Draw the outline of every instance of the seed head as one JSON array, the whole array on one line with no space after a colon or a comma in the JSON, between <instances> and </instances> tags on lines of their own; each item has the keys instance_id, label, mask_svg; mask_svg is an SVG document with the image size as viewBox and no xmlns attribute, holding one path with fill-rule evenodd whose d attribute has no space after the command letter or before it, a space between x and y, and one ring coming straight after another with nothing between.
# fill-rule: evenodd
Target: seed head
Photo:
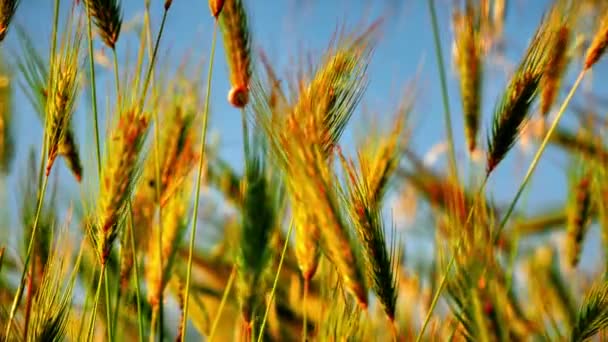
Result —
<instances>
[{"instance_id":1,"label":"seed head","mask_svg":"<svg viewBox=\"0 0 608 342\"><path fill-rule=\"evenodd\" d=\"M209 0L209 7L212 14L217 19L221 12L225 2L225 0Z\"/></svg>"},{"instance_id":2,"label":"seed head","mask_svg":"<svg viewBox=\"0 0 608 342\"><path fill-rule=\"evenodd\" d=\"M0 42L3 41L7 33L8 27L17 8L19 4L20 0L2 0L0 3Z\"/></svg>"}]
</instances>

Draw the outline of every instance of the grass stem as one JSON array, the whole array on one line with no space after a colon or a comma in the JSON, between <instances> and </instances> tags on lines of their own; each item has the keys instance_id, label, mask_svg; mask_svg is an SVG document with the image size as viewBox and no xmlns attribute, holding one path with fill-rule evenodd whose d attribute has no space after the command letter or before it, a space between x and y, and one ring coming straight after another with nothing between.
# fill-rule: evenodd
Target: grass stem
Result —
<instances>
[{"instance_id":1,"label":"grass stem","mask_svg":"<svg viewBox=\"0 0 608 342\"><path fill-rule=\"evenodd\" d=\"M209 336L209 342L213 341L214 336L220 321L222 313L233 285L237 272L236 263L232 269L219 305L219 307L213 322L211 330Z\"/></svg>"},{"instance_id":2,"label":"grass stem","mask_svg":"<svg viewBox=\"0 0 608 342\"><path fill-rule=\"evenodd\" d=\"M104 275L104 287L105 293L106 315L106 324L108 339L108 341L113 341L113 332L112 313L111 306L110 301L111 303L111 298L109 288L109 277L108 273L110 272L105 272Z\"/></svg>"},{"instance_id":3,"label":"grass stem","mask_svg":"<svg viewBox=\"0 0 608 342\"><path fill-rule=\"evenodd\" d=\"M515 196L511 202L507 211L501 222L493 239L493 243L496 244L499 240L500 235L512 213L523 191L535 169L550 139L566 109L585 75L585 70L582 70L578 76L575 82L561 106L549 129L546 134L530 165L522 182L519 187Z\"/></svg>"},{"instance_id":4,"label":"grass stem","mask_svg":"<svg viewBox=\"0 0 608 342\"><path fill-rule=\"evenodd\" d=\"M48 183L48 176L43 177L42 187L38 197L38 203L31 235L29 241L24 264L24 268L21 274L21 276L18 289L14 297L6 327L5 340L9 341L10 334L13 320L23 293L25 282L24 283L32 253L35 237L37 232L40 215L44 200L44 197Z\"/></svg>"},{"instance_id":5,"label":"grass stem","mask_svg":"<svg viewBox=\"0 0 608 342\"><path fill-rule=\"evenodd\" d=\"M441 85L442 99L444 110L444 120L448 143L450 168L451 170L451 175L455 180L459 179L458 174L455 151L450 110L445 69L440 39L434 0L428 0L429 9L432 23L435 48L437 62Z\"/></svg>"},{"instance_id":6,"label":"grass stem","mask_svg":"<svg viewBox=\"0 0 608 342\"><path fill-rule=\"evenodd\" d=\"M122 95L120 92L120 82L119 71L118 58L116 48L112 49L114 68L113 66L114 71L114 75L116 87L117 106L119 114L120 113L122 113L122 107L121 103L122 99Z\"/></svg>"},{"instance_id":7,"label":"grass stem","mask_svg":"<svg viewBox=\"0 0 608 342\"><path fill-rule=\"evenodd\" d=\"M185 296L184 297L184 317L181 334L182 338L186 339L187 323L191 277L193 257L194 248L196 237L196 232L198 216L198 209L203 166L205 158L205 153L210 97L213 66L217 36L218 24L216 19L214 27L211 50L208 70L205 102L204 106L202 132L202 138L200 151L195 199L192 222L192 228L189 245L189 254L187 268Z\"/></svg>"},{"instance_id":8,"label":"grass stem","mask_svg":"<svg viewBox=\"0 0 608 342\"><path fill-rule=\"evenodd\" d=\"M268 316L274 297L275 292L277 287L280 274L283 264L284 260L287 250L289 240L292 232L293 226L293 221L289 227L285 240L278 267L275 276L272 289L271 290L270 297L268 301L262 323L261 322L260 330L257 341L261 342L263 335Z\"/></svg>"},{"instance_id":9,"label":"grass stem","mask_svg":"<svg viewBox=\"0 0 608 342\"><path fill-rule=\"evenodd\" d=\"M416 339L416 342L420 342L422 338L431 318L443 290L447 282L448 275L456 260L456 256L464 240L464 234L461 234L454 250L442 277L438 288L434 296L420 331ZM473 215L474 210L483 194L489 178L489 173L487 173L479 189L475 200L470 209L463 227L466 229Z\"/></svg>"},{"instance_id":10,"label":"grass stem","mask_svg":"<svg viewBox=\"0 0 608 342\"><path fill-rule=\"evenodd\" d=\"M97 170L101 177L101 163L100 140L99 132L98 115L96 88L96 81L94 59L93 45L92 26L92 16L90 6L86 5L85 1L85 6L87 10L87 30L88 42L89 62L90 74L91 96L91 103L93 114L94 128L95 134Z\"/></svg>"},{"instance_id":11,"label":"grass stem","mask_svg":"<svg viewBox=\"0 0 608 342\"><path fill-rule=\"evenodd\" d=\"M133 223L133 213L131 201L129 199L128 204L130 216L129 214L129 223L128 228L129 230L131 247L133 255L133 262L135 281L136 296L136 300L138 320L139 342L143 342L144 333L143 324L143 318L141 306L140 280L139 273L138 260L134 242Z\"/></svg>"},{"instance_id":12,"label":"grass stem","mask_svg":"<svg viewBox=\"0 0 608 342\"><path fill-rule=\"evenodd\" d=\"M99 300L100 292L102 281L104 277L106 267L106 263L102 263L100 268L100 272L98 280L93 307L92 315L89 326L88 333L87 341L91 341L93 337L94 330L98 304Z\"/></svg>"}]
</instances>

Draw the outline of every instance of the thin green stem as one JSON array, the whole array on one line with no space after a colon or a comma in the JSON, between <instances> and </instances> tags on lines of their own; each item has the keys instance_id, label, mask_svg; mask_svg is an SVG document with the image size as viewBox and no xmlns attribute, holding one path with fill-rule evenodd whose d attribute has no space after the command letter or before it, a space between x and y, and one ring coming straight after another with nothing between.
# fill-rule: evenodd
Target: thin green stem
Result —
<instances>
[{"instance_id":1,"label":"thin green stem","mask_svg":"<svg viewBox=\"0 0 608 342\"><path fill-rule=\"evenodd\" d=\"M143 318L141 306L140 281L137 255L134 242L133 223L133 212L131 202L129 199L128 203L130 216L129 223L129 231L130 237L131 247L133 254L133 263L135 280L136 296L136 300L138 320L139 342L143 342L144 331L143 328Z\"/></svg>"},{"instance_id":2,"label":"thin green stem","mask_svg":"<svg viewBox=\"0 0 608 342\"><path fill-rule=\"evenodd\" d=\"M271 291L270 295L261 326L260 325L260 330L257 341L260 342L262 341L263 334L272 302L273 302L275 292L277 287L280 274L282 268L286 253L289 241L292 231L294 223L292 222L289 227L287 233L285 241L279 262L279 263Z\"/></svg>"},{"instance_id":3,"label":"thin green stem","mask_svg":"<svg viewBox=\"0 0 608 342\"><path fill-rule=\"evenodd\" d=\"M208 340L212 342L214 337L224 308L235 279L236 278L237 270L236 265L233 265L233 267L225 288L217 313L214 319Z\"/></svg>"},{"instance_id":4,"label":"thin green stem","mask_svg":"<svg viewBox=\"0 0 608 342\"><path fill-rule=\"evenodd\" d=\"M160 204L160 192L161 194L160 183L159 141L159 128L158 111L154 111L155 141L154 151L155 157L155 170L156 176L155 189L158 205L159 203L159 220L158 243L159 261L160 274L163 275L162 248L162 207ZM151 58L149 67L146 74L138 108L143 111L148 88L151 82L155 63L161 38L163 33L168 13L168 8L165 8L160 27L155 43ZM163 286L161 278L161 290L158 294L158 309L159 338L161 342L163 339L163 322L164 320L163 315L164 311L163 306L163 293L162 288ZM147 2L147 10L149 10L149 2ZM155 328L153 325L153 331Z\"/></svg>"},{"instance_id":5,"label":"thin green stem","mask_svg":"<svg viewBox=\"0 0 608 342\"><path fill-rule=\"evenodd\" d=\"M241 111L242 130L243 136L243 149L244 153L245 169L245 174L247 174L248 166L248 160L250 153L249 140L249 136L247 118L245 108L242 108Z\"/></svg>"},{"instance_id":6,"label":"thin green stem","mask_svg":"<svg viewBox=\"0 0 608 342\"><path fill-rule=\"evenodd\" d=\"M149 87L152 76L160 42L164 29L168 13L168 9L164 9L163 15L158 35L157 35L155 44L154 48L149 67L146 74L143 87L139 105L140 110L144 106L148 88Z\"/></svg>"},{"instance_id":7,"label":"thin green stem","mask_svg":"<svg viewBox=\"0 0 608 342\"><path fill-rule=\"evenodd\" d=\"M444 119L448 145L451 174L455 179L459 179L458 174L453 136L450 110L445 69L443 58L443 54L440 41L438 23L435 9L434 0L429 0L428 3L431 16L436 56L441 85L443 108L444 106Z\"/></svg>"},{"instance_id":8,"label":"thin green stem","mask_svg":"<svg viewBox=\"0 0 608 342\"><path fill-rule=\"evenodd\" d=\"M46 190L48 183L48 176L44 176L42 186L38 199L36 214L32 230L32 233L30 237L24 263L24 267L16 294L15 294L6 328L5 339L7 342L9 339L13 320L23 293L25 282L25 276L27 272L33 248L33 244L38 228L38 224Z\"/></svg>"},{"instance_id":9,"label":"thin green stem","mask_svg":"<svg viewBox=\"0 0 608 342\"><path fill-rule=\"evenodd\" d=\"M101 265L95 297L94 302L91 320L89 325L87 341L91 341L92 340L95 323L100 293L101 286L103 278L103 277L105 273L106 264L105 263L101 264Z\"/></svg>"},{"instance_id":10,"label":"thin green stem","mask_svg":"<svg viewBox=\"0 0 608 342\"><path fill-rule=\"evenodd\" d=\"M119 69L117 52L115 46L112 50L113 56L114 72L114 76L116 85L116 89L117 103L118 103L117 107L120 113L122 112L121 110L122 96L120 92L120 86Z\"/></svg>"},{"instance_id":11,"label":"thin green stem","mask_svg":"<svg viewBox=\"0 0 608 342\"><path fill-rule=\"evenodd\" d=\"M80 341L82 340L82 334L84 329L85 323L85 319L91 296L90 295L91 288L90 286L86 286L85 299L82 310L82 314L80 322L77 336L77 340Z\"/></svg>"},{"instance_id":12,"label":"thin green stem","mask_svg":"<svg viewBox=\"0 0 608 342\"><path fill-rule=\"evenodd\" d=\"M96 82L94 60L93 44L92 29L92 18L90 6L86 5L87 2L85 2L85 6L87 10L87 29L88 41L89 63L90 72L91 94L91 103L93 114L94 128L95 132L97 165L97 171L101 177L101 163L100 140L99 133L98 114L97 103L96 86Z\"/></svg>"},{"instance_id":13,"label":"thin green stem","mask_svg":"<svg viewBox=\"0 0 608 342\"><path fill-rule=\"evenodd\" d=\"M34 275L36 271L35 268L36 263L35 261L36 255L34 250L33 255L34 261L30 265L30 274L28 277L28 290L26 296L26 301L25 316L24 323L23 340L26 341L28 340L28 336L30 316L31 313L32 299L34 292L33 286L34 282Z\"/></svg>"},{"instance_id":14,"label":"thin green stem","mask_svg":"<svg viewBox=\"0 0 608 342\"><path fill-rule=\"evenodd\" d=\"M113 331L112 316L112 312L110 302L111 301L109 287L109 278L108 273L110 272L105 272L104 275L104 286L106 301L105 299L106 309L106 324L108 337L108 341L113 341Z\"/></svg>"},{"instance_id":15,"label":"thin green stem","mask_svg":"<svg viewBox=\"0 0 608 342\"><path fill-rule=\"evenodd\" d=\"M116 281L116 299L115 301L113 314L112 321L112 331L116 331L117 327L118 317L120 313L120 307L122 296L121 285L121 281ZM123 249L121 249L121 259L123 258L125 253L122 252ZM127 247L122 247L125 248Z\"/></svg>"},{"instance_id":16,"label":"thin green stem","mask_svg":"<svg viewBox=\"0 0 608 342\"><path fill-rule=\"evenodd\" d=\"M447 282L448 275L456 260L456 256L464 240L464 234L461 234L443 275L438 288L434 296L420 331L416 339L416 342L420 342L429 323L435 308L438 302L442 292ZM472 218L474 210L481 198L489 177L487 173L480 187L474 202L469 210L464 226L466 228Z\"/></svg>"},{"instance_id":17,"label":"thin green stem","mask_svg":"<svg viewBox=\"0 0 608 342\"><path fill-rule=\"evenodd\" d=\"M582 70L576 80L570 91L561 106L556 116L553 121L532 161L522 182L519 187L517 192L499 226L497 230L496 234L493 238L493 243L496 244L499 240L500 235L515 207L517 202L535 169L551 137L573 96L585 75L585 70Z\"/></svg>"},{"instance_id":18,"label":"thin green stem","mask_svg":"<svg viewBox=\"0 0 608 342\"><path fill-rule=\"evenodd\" d=\"M182 324L181 336L185 339L186 337L188 310L189 302L190 286L192 266L198 216L198 208L202 175L203 165L205 158L206 136L207 132L209 105L210 100L211 84L213 65L217 36L218 23L215 21L212 42L209 65L207 80L206 98L205 101L203 117L202 133L201 150L200 148L197 182L194 206L192 224L192 229L190 238L186 280L186 286L184 300L184 324Z\"/></svg>"}]
</instances>

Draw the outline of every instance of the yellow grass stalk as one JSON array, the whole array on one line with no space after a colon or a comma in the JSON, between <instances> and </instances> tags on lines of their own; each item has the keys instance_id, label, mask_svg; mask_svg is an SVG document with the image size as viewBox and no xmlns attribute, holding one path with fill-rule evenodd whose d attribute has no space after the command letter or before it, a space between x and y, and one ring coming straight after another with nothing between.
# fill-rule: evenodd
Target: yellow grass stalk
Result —
<instances>
[{"instance_id":1,"label":"yellow grass stalk","mask_svg":"<svg viewBox=\"0 0 608 342\"><path fill-rule=\"evenodd\" d=\"M571 32L571 24L567 15L569 11L565 6L565 2L558 2L558 6L554 7L549 15L548 21L551 29L554 33L551 38L547 52L548 59L542 76L540 85L541 89L540 108L541 114L546 117L555 101L559 92L562 76L566 70L569 61L568 50L570 44Z\"/></svg>"},{"instance_id":2,"label":"yellow grass stalk","mask_svg":"<svg viewBox=\"0 0 608 342\"><path fill-rule=\"evenodd\" d=\"M147 296L149 303L154 307L158 307L159 292L163 291L168 283L179 244L187 227L188 193L183 187L178 192L170 198L163 210L163 224L162 245L160 249L158 245L158 239L149 239L147 255L148 258L145 264L144 268L146 283L148 287ZM161 259L163 263L162 267L163 273L159 274L161 268L159 264ZM154 229L155 231L161 228L157 225ZM162 250L162 257L159 257L159 251ZM156 233L151 233L152 236L156 236Z\"/></svg>"},{"instance_id":3,"label":"yellow grass stalk","mask_svg":"<svg viewBox=\"0 0 608 342\"><path fill-rule=\"evenodd\" d=\"M585 70L590 69L593 65L599 61L608 46L608 10L604 9L605 13L601 17L596 33L588 49L587 49L584 67Z\"/></svg>"},{"instance_id":4,"label":"yellow grass stalk","mask_svg":"<svg viewBox=\"0 0 608 342\"><path fill-rule=\"evenodd\" d=\"M8 29L10 23L13 17L20 2L20 0L3 0L0 4L0 42L3 41L6 36Z\"/></svg>"},{"instance_id":5,"label":"yellow grass stalk","mask_svg":"<svg viewBox=\"0 0 608 342\"><path fill-rule=\"evenodd\" d=\"M122 15L119 0L84 0L85 7L88 6L88 12L94 19L95 24L98 28L99 34L106 45L112 49L114 49L119 36L122 24Z\"/></svg>"},{"instance_id":6,"label":"yellow grass stalk","mask_svg":"<svg viewBox=\"0 0 608 342\"><path fill-rule=\"evenodd\" d=\"M97 221L94 225L93 238L97 248L101 263L105 264L109 255L113 242L117 235L123 215L127 206L127 200L130 196L136 181L138 173L138 165L143 144L147 133L149 120L147 114L141 114L135 109L131 109L120 117L115 125L107 142L105 159L100 180L100 190L97 211Z\"/></svg>"},{"instance_id":7,"label":"yellow grass stalk","mask_svg":"<svg viewBox=\"0 0 608 342\"><path fill-rule=\"evenodd\" d=\"M244 107L249 102L249 85L251 74L251 40L246 11L242 0L225 0L219 18L220 28L223 35L223 39L226 57L229 68L229 74L231 86L228 96L228 101L234 106L238 108Z\"/></svg>"},{"instance_id":8,"label":"yellow grass stalk","mask_svg":"<svg viewBox=\"0 0 608 342\"><path fill-rule=\"evenodd\" d=\"M455 60L460 79L460 88L462 100L465 128L465 134L467 141L469 151L474 151L476 147L479 125L483 70L483 52L479 9L475 9L470 1L468 0L464 13L458 11L454 14L455 54Z\"/></svg>"},{"instance_id":9,"label":"yellow grass stalk","mask_svg":"<svg viewBox=\"0 0 608 342\"><path fill-rule=\"evenodd\" d=\"M396 237L392 237L393 244L388 248L384 230L384 225L381 213L383 200L399 162L398 149L403 127L403 116L398 116L390 133L371 132L358 146L358 166L351 160L347 161L342 155L342 163L347 175L347 188L349 208L349 213L354 223L355 230L362 246L367 280L378 297L379 301L391 324L394 325L397 295L397 273L396 256L398 252L394 244Z\"/></svg>"},{"instance_id":10,"label":"yellow grass stalk","mask_svg":"<svg viewBox=\"0 0 608 342\"><path fill-rule=\"evenodd\" d=\"M573 182L571 192L572 196L570 206L568 213L568 220L566 246L566 255L569 266L576 267L579 261L585 235L588 229L590 221L591 205L591 187L590 189L591 176L589 172L585 172L580 176L575 178Z\"/></svg>"},{"instance_id":11,"label":"yellow grass stalk","mask_svg":"<svg viewBox=\"0 0 608 342\"><path fill-rule=\"evenodd\" d=\"M547 64L547 52L555 34L550 21L545 18L540 24L524 56L503 94L497 103L495 108L492 129L487 139L488 145L486 172L488 176L504 158L519 136L523 126L529 116L529 110L537 96L540 81Z\"/></svg>"},{"instance_id":12,"label":"yellow grass stalk","mask_svg":"<svg viewBox=\"0 0 608 342\"><path fill-rule=\"evenodd\" d=\"M223 7L225 3L225 0L209 0L209 6L211 13L213 17L218 18L218 17L222 11Z\"/></svg>"},{"instance_id":13,"label":"yellow grass stalk","mask_svg":"<svg viewBox=\"0 0 608 342\"><path fill-rule=\"evenodd\" d=\"M45 109L46 119L45 126L48 142L47 141L48 151L46 173L48 175L59 152L59 148L70 127L71 117L74 111L74 105L79 89L79 82L81 62L80 60L81 54L80 45L82 37L82 26L78 25L75 29L69 26L65 34L60 52L51 65L49 71L48 87L46 88L48 93L47 99L45 102Z\"/></svg>"}]
</instances>

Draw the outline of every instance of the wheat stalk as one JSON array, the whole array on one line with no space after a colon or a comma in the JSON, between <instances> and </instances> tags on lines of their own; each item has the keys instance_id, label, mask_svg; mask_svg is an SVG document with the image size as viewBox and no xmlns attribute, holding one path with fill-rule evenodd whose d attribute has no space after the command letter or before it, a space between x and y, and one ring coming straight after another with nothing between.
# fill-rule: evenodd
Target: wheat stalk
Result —
<instances>
[{"instance_id":1,"label":"wheat stalk","mask_svg":"<svg viewBox=\"0 0 608 342\"><path fill-rule=\"evenodd\" d=\"M225 0L222 7L213 8L222 10L219 16L219 22L224 41L226 59L229 67L229 75L231 86L228 96L229 103L238 108L244 107L249 101L249 83L251 76L251 40L246 11L242 0Z\"/></svg>"},{"instance_id":2,"label":"wheat stalk","mask_svg":"<svg viewBox=\"0 0 608 342\"><path fill-rule=\"evenodd\" d=\"M112 49L114 49L119 37L122 24L122 16L120 2L119 0L83 0L84 3L88 10L89 15L92 16L97 27L100 35L105 44Z\"/></svg>"},{"instance_id":3,"label":"wheat stalk","mask_svg":"<svg viewBox=\"0 0 608 342\"><path fill-rule=\"evenodd\" d=\"M475 150L479 123L481 99L483 71L483 53L479 17L469 0L463 14L458 11L454 14L455 54L455 59L460 78L460 87L465 126L465 135L467 140L469 151Z\"/></svg>"},{"instance_id":4,"label":"wheat stalk","mask_svg":"<svg viewBox=\"0 0 608 342\"><path fill-rule=\"evenodd\" d=\"M605 12L601 18L595 34L590 46L587 50L584 65L584 70L590 69L593 65L599 61L608 46L608 11L604 10Z\"/></svg>"},{"instance_id":5,"label":"wheat stalk","mask_svg":"<svg viewBox=\"0 0 608 342\"><path fill-rule=\"evenodd\" d=\"M537 96L539 87L543 73L547 64L547 57L546 52L555 32L549 22L545 19L539 26L528 48L515 73L511 78L507 87L497 104L495 109L491 134L487 137L488 147L486 172L488 176L504 158L517 139L528 116L530 107Z\"/></svg>"},{"instance_id":6,"label":"wheat stalk","mask_svg":"<svg viewBox=\"0 0 608 342\"><path fill-rule=\"evenodd\" d=\"M8 29L10 23L19 5L20 0L3 0L0 4L0 42L3 41L6 36Z\"/></svg>"}]
</instances>

